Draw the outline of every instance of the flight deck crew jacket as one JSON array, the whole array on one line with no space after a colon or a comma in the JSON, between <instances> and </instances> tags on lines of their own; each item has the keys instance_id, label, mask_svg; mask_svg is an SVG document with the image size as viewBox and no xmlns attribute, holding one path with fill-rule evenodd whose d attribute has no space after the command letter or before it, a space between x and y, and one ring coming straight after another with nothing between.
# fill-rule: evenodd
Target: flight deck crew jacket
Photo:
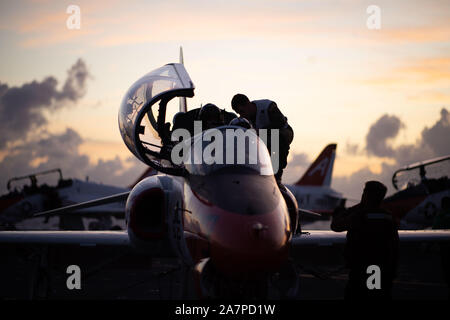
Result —
<instances>
[{"instance_id":1,"label":"flight deck crew jacket","mask_svg":"<svg viewBox=\"0 0 450 320\"><path fill-rule=\"evenodd\" d=\"M287 121L287 119L278 108L275 102L267 99L260 100L256 100L252 101L257 107L255 119L249 119L257 130L259 129L279 129L279 168L280 174L287 164L287 158L292 140L294 135L293 131ZM267 140L266 145L271 153L271 144L270 130L269 130L267 136Z\"/></svg>"},{"instance_id":2,"label":"flight deck crew jacket","mask_svg":"<svg viewBox=\"0 0 450 320\"><path fill-rule=\"evenodd\" d=\"M380 267L382 274L392 279L395 277L397 268L399 244L398 228L391 214L387 210L380 208L364 208L359 204L355 206L333 214L331 229L335 231L343 231L347 230L347 240L345 250L345 255L347 266L351 269L357 269L365 272L368 266L372 265L376 265Z\"/></svg>"}]
</instances>

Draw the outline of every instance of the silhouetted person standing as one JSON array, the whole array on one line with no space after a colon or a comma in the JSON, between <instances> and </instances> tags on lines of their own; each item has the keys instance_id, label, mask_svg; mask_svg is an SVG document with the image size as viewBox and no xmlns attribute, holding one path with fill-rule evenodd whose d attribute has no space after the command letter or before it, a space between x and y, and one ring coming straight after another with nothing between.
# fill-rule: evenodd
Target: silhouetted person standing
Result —
<instances>
[{"instance_id":1,"label":"silhouetted person standing","mask_svg":"<svg viewBox=\"0 0 450 320\"><path fill-rule=\"evenodd\" d=\"M398 255L398 235L397 226L390 213L380 207L382 201L386 193L387 189L383 184L377 181L367 181L365 186L360 203L348 209L337 209L333 214L332 218L331 229L336 232L347 231L347 240L345 252L346 263L350 270L345 295L346 299L391 299L392 283L396 275ZM374 288L369 290L368 279L375 273L367 267L377 265L380 271L380 289Z\"/></svg>"}]
</instances>

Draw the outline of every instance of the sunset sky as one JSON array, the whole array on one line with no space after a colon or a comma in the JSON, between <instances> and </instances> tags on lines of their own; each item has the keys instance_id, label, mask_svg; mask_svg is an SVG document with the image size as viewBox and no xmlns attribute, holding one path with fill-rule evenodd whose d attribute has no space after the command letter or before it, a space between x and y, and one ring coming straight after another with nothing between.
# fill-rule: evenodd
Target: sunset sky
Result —
<instances>
[{"instance_id":1,"label":"sunset sky","mask_svg":"<svg viewBox=\"0 0 450 320\"><path fill-rule=\"evenodd\" d=\"M48 157L54 156L69 175L91 175L105 183L128 184L143 167L130 171L125 170L136 163L128 159L131 155L123 144L118 130L117 115L121 99L130 85L142 75L167 63L178 62L179 47L183 46L186 68L195 84L195 97L188 100L188 106L193 108L209 102L231 111L230 100L235 93L245 93L252 99L266 98L276 101L296 133L291 147L290 164L284 176L284 182L295 182L310 163L328 143L338 143L334 174L333 187L351 197L356 197L365 179L378 176L387 184L394 169L407 163L450 153L450 118L448 114L450 99L450 1L306 1L284 0L216 1L212 0L118 1L30 1L0 1L0 85L19 88L32 81L43 82L46 77L54 77L61 93L70 68L81 58L88 71L82 92L76 97L55 99L46 106L36 107L30 114L39 113L45 120L39 124L24 126L24 137L8 139L0 149L0 191L10 175L29 173L21 171L51 167L54 163ZM32 153L23 161L25 146L33 149L41 138L48 143L64 135L77 138L73 145L60 142L59 147L75 148L59 158L58 152L46 155L44 150ZM66 27L67 7L73 4L81 8L81 29L72 31ZM365 11L370 4L381 8L381 30L369 30L366 23L370 15ZM113 181L96 173L101 165L109 165L118 179ZM8 121L10 113L19 112L13 108L6 109L6 101L0 107L0 120ZM83 160L85 171L74 171L77 162L65 162L71 155Z\"/></svg>"}]
</instances>

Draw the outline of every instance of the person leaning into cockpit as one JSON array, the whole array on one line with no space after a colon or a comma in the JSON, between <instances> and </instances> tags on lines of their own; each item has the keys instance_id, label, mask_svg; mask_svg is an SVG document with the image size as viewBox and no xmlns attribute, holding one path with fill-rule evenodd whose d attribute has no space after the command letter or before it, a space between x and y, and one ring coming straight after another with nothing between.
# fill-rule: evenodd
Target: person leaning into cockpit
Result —
<instances>
[{"instance_id":1,"label":"person leaning into cockpit","mask_svg":"<svg viewBox=\"0 0 450 320\"><path fill-rule=\"evenodd\" d=\"M277 171L275 174L275 178L281 189L285 189L284 185L281 183L283 171L287 165L287 159L294 134L292 127L288 123L287 119L280 111L275 102L267 99L250 101L246 95L242 94L237 94L233 96L231 103L232 108L242 117L248 120L256 130L263 129L275 129L279 130L279 148L277 156L278 156L279 166ZM268 133L266 145L270 153L275 152L270 144L271 140L270 136L271 130L268 130Z\"/></svg>"},{"instance_id":2,"label":"person leaning into cockpit","mask_svg":"<svg viewBox=\"0 0 450 320\"><path fill-rule=\"evenodd\" d=\"M185 113L181 112L177 113L174 117L172 131L181 128L188 130L193 137L194 133L194 121L202 121L202 130L205 130L221 126L229 123L233 119L237 117L234 113L219 109L216 105L209 103L200 108L193 109Z\"/></svg>"}]
</instances>

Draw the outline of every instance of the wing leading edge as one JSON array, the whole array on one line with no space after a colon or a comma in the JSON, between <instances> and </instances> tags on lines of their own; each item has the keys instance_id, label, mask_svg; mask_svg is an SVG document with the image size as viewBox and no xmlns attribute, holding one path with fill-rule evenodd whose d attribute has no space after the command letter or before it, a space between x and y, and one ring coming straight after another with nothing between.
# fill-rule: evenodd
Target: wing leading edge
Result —
<instances>
[{"instance_id":1,"label":"wing leading edge","mask_svg":"<svg viewBox=\"0 0 450 320\"><path fill-rule=\"evenodd\" d=\"M109 246L130 246L128 235L125 231L0 231L0 244L8 243L27 244L77 245L86 246L106 245ZM299 235L295 235L292 239L292 244L293 248L304 246L330 246L336 244L344 244L346 240L346 233L342 232L340 233L332 231L318 230L311 230ZM408 231L400 230L399 235L401 242L450 242L450 230L420 230Z\"/></svg>"},{"instance_id":2,"label":"wing leading edge","mask_svg":"<svg viewBox=\"0 0 450 320\"><path fill-rule=\"evenodd\" d=\"M330 246L336 244L342 244L346 242L346 232L339 232L320 230L311 230L299 235L295 235L292 239L291 243L293 248L304 246ZM450 230L400 230L399 233L400 242L450 242Z\"/></svg>"},{"instance_id":3,"label":"wing leading edge","mask_svg":"<svg viewBox=\"0 0 450 320\"><path fill-rule=\"evenodd\" d=\"M130 244L127 232L123 231L0 231L0 244L29 244L62 245L96 246L129 246Z\"/></svg>"}]
</instances>

